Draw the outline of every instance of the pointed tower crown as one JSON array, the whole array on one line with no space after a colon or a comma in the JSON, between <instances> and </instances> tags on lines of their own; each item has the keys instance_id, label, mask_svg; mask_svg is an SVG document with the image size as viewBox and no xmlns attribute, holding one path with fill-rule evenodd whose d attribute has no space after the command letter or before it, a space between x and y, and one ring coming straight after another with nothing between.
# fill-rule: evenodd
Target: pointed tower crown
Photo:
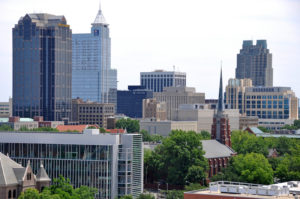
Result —
<instances>
[{"instance_id":1,"label":"pointed tower crown","mask_svg":"<svg viewBox=\"0 0 300 199\"><path fill-rule=\"evenodd\" d=\"M107 23L105 18L102 13L101 6L101 1L99 4L99 9L96 17L93 23L91 24L94 25L108 25L108 23Z\"/></svg>"},{"instance_id":2,"label":"pointed tower crown","mask_svg":"<svg viewBox=\"0 0 300 199\"><path fill-rule=\"evenodd\" d=\"M224 111L224 107L223 92L223 88L222 73L222 65L221 68L220 79L219 90L219 94L218 103L217 112L222 112Z\"/></svg>"}]
</instances>

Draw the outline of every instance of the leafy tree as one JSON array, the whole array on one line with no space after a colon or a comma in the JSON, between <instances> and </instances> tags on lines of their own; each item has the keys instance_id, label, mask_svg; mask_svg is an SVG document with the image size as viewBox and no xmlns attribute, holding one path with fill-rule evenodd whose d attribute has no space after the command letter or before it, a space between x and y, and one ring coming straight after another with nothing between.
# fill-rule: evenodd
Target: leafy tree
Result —
<instances>
[{"instance_id":1,"label":"leafy tree","mask_svg":"<svg viewBox=\"0 0 300 199\"><path fill-rule=\"evenodd\" d=\"M121 197L119 198L121 199L133 199L132 195L125 195Z\"/></svg>"},{"instance_id":2,"label":"leafy tree","mask_svg":"<svg viewBox=\"0 0 300 199\"><path fill-rule=\"evenodd\" d=\"M268 155L268 145L266 145L266 143L263 137L257 137L254 135L247 132L239 131L233 131L231 137L232 144L232 148L239 154L245 154L253 152L256 153L260 153L266 156Z\"/></svg>"},{"instance_id":3,"label":"leafy tree","mask_svg":"<svg viewBox=\"0 0 300 199\"><path fill-rule=\"evenodd\" d=\"M266 133L269 133L270 131L270 130L262 126L258 126L258 128L262 131Z\"/></svg>"},{"instance_id":4,"label":"leafy tree","mask_svg":"<svg viewBox=\"0 0 300 199\"><path fill-rule=\"evenodd\" d=\"M220 180L220 178L232 181L236 181L253 183L264 184L269 184L273 183L273 171L271 166L268 161L262 154L253 153L249 153L245 155L241 154L231 158L229 167L225 169L222 173L213 178L213 180Z\"/></svg>"},{"instance_id":5,"label":"leafy tree","mask_svg":"<svg viewBox=\"0 0 300 199\"><path fill-rule=\"evenodd\" d=\"M294 120L294 126L298 129L300 129L300 119L298 120Z\"/></svg>"},{"instance_id":6,"label":"leafy tree","mask_svg":"<svg viewBox=\"0 0 300 199\"><path fill-rule=\"evenodd\" d=\"M201 135L203 140L207 140L211 139L211 135L208 131L204 131L204 130L200 132Z\"/></svg>"},{"instance_id":7,"label":"leafy tree","mask_svg":"<svg viewBox=\"0 0 300 199\"><path fill-rule=\"evenodd\" d=\"M80 187L75 189L75 194L81 199L94 199L95 197L96 192L97 194L97 189L88 187L86 186L82 186Z\"/></svg>"},{"instance_id":8,"label":"leafy tree","mask_svg":"<svg viewBox=\"0 0 300 199\"><path fill-rule=\"evenodd\" d=\"M99 128L100 132L101 133L106 133L106 130L102 127Z\"/></svg>"},{"instance_id":9,"label":"leafy tree","mask_svg":"<svg viewBox=\"0 0 300 199\"><path fill-rule=\"evenodd\" d=\"M88 126L87 130L88 129L97 129L97 127L93 126Z\"/></svg>"},{"instance_id":10,"label":"leafy tree","mask_svg":"<svg viewBox=\"0 0 300 199\"><path fill-rule=\"evenodd\" d=\"M189 191L198 190L205 188L205 187L198 183L192 183L190 184L185 186L185 191Z\"/></svg>"},{"instance_id":11,"label":"leafy tree","mask_svg":"<svg viewBox=\"0 0 300 199\"><path fill-rule=\"evenodd\" d=\"M157 180L162 179L166 181L171 184L184 185L186 184L186 181L188 178L190 183L197 182L201 181L206 175L206 172L208 168L208 163L204 156L204 152L202 149L202 145L201 140L202 136L192 131L184 132L186 131L177 130L171 132L169 136L163 140L161 145L157 146L153 152L145 160L145 167L147 167L147 174L151 174L153 178L152 180ZM193 177L192 175L197 175Z\"/></svg>"},{"instance_id":12,"label":"leafy tree","mask_svg":"<svg viewBox=\"0 0 300 199\"><path fill-rule=\"evenodd\" d=\"M140 128L139 121L137 120L133 120L129 118L125 119L123 118L119 120L116 123L116 127L119 128L126 129L128 133L132 133L139 132Z\"/></svg>"},{"instance_id":13,"label":"leafy tree","mask_svg":"<svg viewBox=\"0 0 300 199\"><path fill-rule=\"evenodd\" d=\"M12 129L11 126L3 124L3 125L0 126L0 131L13 131L13 127Z\"/></svg>"},{"instance_id":14,"label":"leafy tree","mask_svg":"<svg viewBox=\"0 0 300 199\"><path fill-rule=\"evenodd\" d=\"M140 132L143 136L143 142L158 142L162 141L163 137L163 136L157 134L153 135L150 135L147 130L142 129Z\"/></svg>"},{"instance_id":15,"label":"leafy tree","mask_svg":"<svg viewBox=\"0 0 300 199\"><path fill-rule=\"evenodd\" d=\"M184 197L184 191L180 190L170 190L172 191L167 191L166 194L166 199L183 199Z\"/></svg>"},{"instance_id":16,"label":"leafy tree","mask_svg":"<svg viewBox=\"0 0 300 199\"><path fill-rule=\"evenodd\" d=\"M278 164L278 165L275 171L275 175L281 182L290 181L299 181L300 179L300 156L293 156L286 154Z\"/></svg>"},{"instance_id":17,"label":"leafy tree","mask_svg":"<svg viewBox=\"0 0 300 199\"><path fill-rule=\"evenodd\" d=\"M155 197L151 194L141 194L136 198L139 199L155 199Z\"/></svg>"},{"instance_id":18,"label":"leafy tree","mask_svg":"<svg viewBox=\"0 0 300 199\"><path fill-rule=\"evenodd\" d=\"M30 188L28 189L27 189L23 192L21 194L18 198L19 199L39 199L39 193L36 189Z\"/></svg>"}]
</instances>

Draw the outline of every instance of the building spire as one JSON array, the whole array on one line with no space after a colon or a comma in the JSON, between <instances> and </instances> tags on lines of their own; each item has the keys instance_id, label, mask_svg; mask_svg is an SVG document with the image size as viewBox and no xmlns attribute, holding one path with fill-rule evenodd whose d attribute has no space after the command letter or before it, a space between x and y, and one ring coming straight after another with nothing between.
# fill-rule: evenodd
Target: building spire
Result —
<instances>
[{"instance_id":1,"label":"building spire","mask_svg":"<svg viewBox=\"0 0 300 199\"><path fill-rule=\"evenodd\" d=\"M96 17L93 23L91 24L93 25L97 25L101 24L104 25L108 25L108 23L107 23L105 18L102 13L101 6L101 1L99 0L99 9Z\"/></svg>"},{"instance_id":2,"label":"building spire","mask_svg":"<svg viewBox=\"0 0 300 199\"><path fill-rule=\"evenodd\" d=\"M219 92L218 105L217 110L218 112L222 112L224 111L224 107L223 92L223 88L222 73L222 60L221 62L221 68L220 77Z\"/></svg>"}]
</instances>

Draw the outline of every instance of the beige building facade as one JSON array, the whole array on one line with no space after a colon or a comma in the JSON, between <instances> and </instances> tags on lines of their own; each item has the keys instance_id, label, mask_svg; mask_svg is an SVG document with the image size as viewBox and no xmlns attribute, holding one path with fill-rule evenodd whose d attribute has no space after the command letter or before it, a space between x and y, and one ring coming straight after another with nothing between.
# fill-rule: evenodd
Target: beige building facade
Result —
<instances>
[{"instance_id":1,"label":"beige building facade","mask_svg":"<svg viewBox=\"0 0 300 199\"><path fill-rule=\"evenodd\" d=\"M73 99L72 102L72 120L74 121L78 121L80 125L81 124L89 124L93 125L95 124L99 126L100 127L107 128L107 119L110 117L114 116L115 112L115 106L116 105L107 103L105 104L95 102L85 101L81 100L83 99Z\"/></svg>"},{"instance_id":2,"label":"beige building facade","mask_svg":"<svg viewBox=\"0 0 300 199\"><path fill-rule=\"evenodd\" d=\"M2 118L11 117L12 115L12 98L9 98L9 102L0 102L0 118Z\"/></svg>"},{"instance_id":3,"label":"beige building facade","mask_svg":"<svg viewBox=\"0 0 300 199\"><path fill-rule=\"evenodd\" d=\"M160 102L155 99L156 98L152 98L150 99L144 99L143 102L143 119L148 118L153 118L157 120L158 121L163 120L167 120L167 109L166 102Z\"/></svg>"},{"instance_id":4,"label":"beige building facade","mask_svg":"<svg viewBox=\"0 0 300 199\"><path fill-rule=\"evenodd\" d=\"M241 114L252 117L253 116L259 117L260 125L267 127L271 125L263 125L268 123L272 124L272 129L279 129L282 125L276 127L275 123L280 124L278 123L284 122L288 125L292 121L298 119L298 99L295 94L290 87L253 87L250 79L230 79L226 88L226 104L233 108L238 108Z\"/></svg>"},{"instance_id":5,"label":"beige building facade","mask_svg":"<svg viewBox=\"0 0 300 199\"><path fill-rule=\"evenodd\" d=\"M168 87L163 89L163 92L155 92L154 94L154 98L161 102L166 102L167 106L167 119L170 120L175 120L177 116L176 113L178 109L180 104L194 104L196 103L201 104L205 104L205 93L197 93L195 89L196 88L188 87Z\"/></svg>"},{"instance_id":6,"label":"beige building facade","mask_svg":"<svg viewBox=\"0 0 300 199\"><path fill-rule=\"evenodd\" d=\"M215 111L214 109L209 109L209 105L197 104L183 104L185 105L180 105L178 110L177 113L177 120L180 121L197 121L197 132L206 131L211 132L211 128L213 123L213 118ZM239 119L240 115L238 109L225 109L224 112L229 118L229 123L232 131L233 130L238 130L239 128Z\"/></svg>"},{"instance_id":7,"label":"beige building facade","mask_svg":"<svg viewBox=\"0 0 300 199\"><path fill-rule=\"evenodd\" d=\"M163 136L168 136L171 131L174 130L193 131L197 132L197 121L155 121L149 119L145 119L140 121L140 129L148 131L151 135L156 134Z\"/></svg>"}]
</instances>

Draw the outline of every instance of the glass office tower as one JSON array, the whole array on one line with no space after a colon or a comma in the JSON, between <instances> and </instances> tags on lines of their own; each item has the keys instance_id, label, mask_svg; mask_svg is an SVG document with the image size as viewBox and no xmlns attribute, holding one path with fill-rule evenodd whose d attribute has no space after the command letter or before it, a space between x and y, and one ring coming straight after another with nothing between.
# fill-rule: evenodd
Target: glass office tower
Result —
<instances>
[{"instance_id":1,"label":"glass office tower","mask_svg":"<svg viewBox=\"0 0 300 199\"><path fill-rule=\"evenodd\" d=\"M38 170L42 161L49 176L52 180L60 175L70 179L72 185L76 187L83 185L96 188L98 191L95 198L100 199L114 199L119 196L128 195L132 195L134 198L143 193L143 149L142 136L139 134L100 134L98 129L87 129L82 133L73 132L69 133L31 132L0 132L0 153L9 154L10 158L24 166L30 160L34 173Z\"/></svg>"},{"instance_id":2,"label":"glass office tower","mask_svg":"<svg viewBox=\"0 0 300 199\"><path fill-rule=\"evenodd\" d=\"M72 67L71 56L72 52L71 43L72 32L64 16L58 16L47 14L27 14L20 19L13 29L13 116L28 117L32 118L35 116L44 116L45 120L51 121L55 120L58 121L64 118L70 118L71 112L71 83Z\"/></svg>"},{"instance_id":3,"label":"glass office tower","mask_svg":"<svg viewBox=\"0 0 300 199\"><path fill-rule=\"evenodd\" d=\"M76 98L79 97L85 101L88 100L103 103L112 103L116 104L117 75L117 71L115 69L111 69L111 40L109 34L109 25L106 21L102 13L101 9L100 7L95 20L92 24L91 33L77 34L73 34L72 41L72 98Z\"/></svg>"}]
</instances>

